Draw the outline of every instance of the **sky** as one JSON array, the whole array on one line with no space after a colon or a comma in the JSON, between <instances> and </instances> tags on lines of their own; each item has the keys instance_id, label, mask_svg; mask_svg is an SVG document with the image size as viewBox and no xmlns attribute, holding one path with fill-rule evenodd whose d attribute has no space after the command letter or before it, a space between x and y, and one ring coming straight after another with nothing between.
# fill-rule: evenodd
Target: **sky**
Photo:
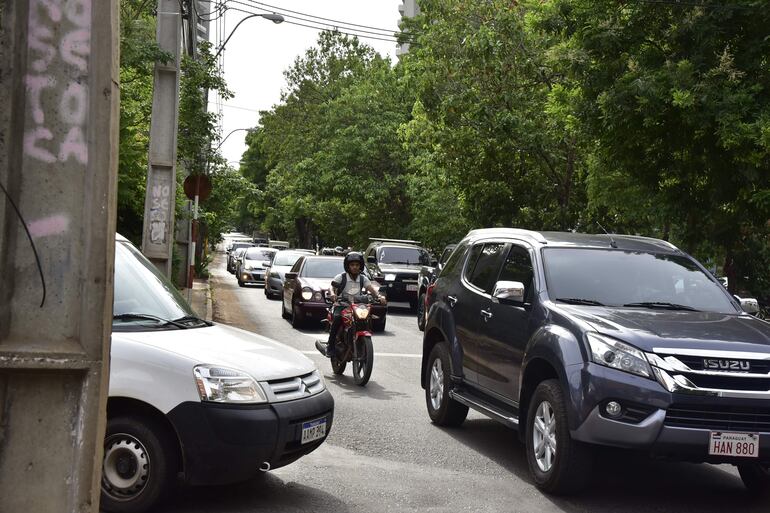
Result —
<instances>
[{"instance_id":1,"label":"sky","mask_svg":"<svg viewBox=\"0 0 770 513\"><path fill-rule=\"evenodd\" d=\"M238 129L251 128L258 124L260 110L268 110L280 101L280 95L286 84L283 72L292 65L295 59L316 43L319 30L293 25L286 22L308 23L297 19L287 18L285 23L277 24L259 17L254 17L243 22L233 34L223 51L224 75L229 88L236 96L224 103L221 136L226 139L221 145L220 150L225 159L236 168L246 147L244 140L247 132ZM338 21L397 31L400 14L398 10L401 0L264 0L261 5L269 4L284 13L288 10ZM392 61L396 61L396 44L388 41L360 38L383 56L390 56ZM225 25L222 38L226 38L241 19L248 15L229 8L224 18ZM251 0L241 0L227 3L229 7L257 12L271 12L270 8L250 4ZM212 21L210 29L210 40L216 45L218 24ZM216 110L214 103L210 99L209 110Z\"/></svg>"}]
</instances>

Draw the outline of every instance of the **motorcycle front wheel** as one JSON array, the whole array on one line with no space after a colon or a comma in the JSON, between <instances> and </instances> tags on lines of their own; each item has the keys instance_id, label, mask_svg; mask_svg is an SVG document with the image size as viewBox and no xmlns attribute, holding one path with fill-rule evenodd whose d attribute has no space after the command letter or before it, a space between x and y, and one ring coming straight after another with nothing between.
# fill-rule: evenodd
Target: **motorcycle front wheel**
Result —
<instances>
[{"instance_id":1,"label":"motorcycle front wheel","mask_svg":"<svg viewBox=\"0 0 770 513\"><path fill-rule=\"evenodd\" d=\"M345 372L347 361L338 359L336 354L331 358L331 363L332 369L335 375L341 375Z\"/></svg>"},{"instance_id":2,"label":"motorcycle front wheel","mask_svg":"<svg viewBox=\"0 0 770 513\"><path fill-rule=\"evenodd\" d=\"M352 367L354 382L361 387L367 384L371 375L373 364L373 346L371 338L372 337L366 336L359 338L357 342L358 346L358 358L355 358L352 362Z\"/></svg>"}]
</instances>

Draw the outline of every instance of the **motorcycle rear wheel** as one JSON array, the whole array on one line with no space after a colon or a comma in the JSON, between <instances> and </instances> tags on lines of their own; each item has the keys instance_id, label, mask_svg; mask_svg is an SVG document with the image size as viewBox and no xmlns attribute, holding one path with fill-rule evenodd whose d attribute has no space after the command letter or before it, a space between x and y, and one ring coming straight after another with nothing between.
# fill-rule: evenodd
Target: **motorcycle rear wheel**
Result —
<instances>
[{"instance_id":1,"label":"motorcycle rear wheel","mask_svg":"<svg viewBox=\"0 0 770 513\"><path fill-rule=\"evenodd\" d=\"M373 346L371 337L365 336L360 338L357 342L359 345L359 357L352 362L352 368L354 381L357 385L362 386L366 385L370 379L373 365Z\"/></svg>"},{"instance_id":2,"label":"motorcycle rear wheel","mask_svg":"<svg viewBox=\"0 0 770 513\"><path fill-rule=\"evenodd\" d=\"M331 363L332 369L335 375L342 375L346 368L347 362L343 360L339 360L336 355L331 358Z\"/></svg>"}]
</instances>

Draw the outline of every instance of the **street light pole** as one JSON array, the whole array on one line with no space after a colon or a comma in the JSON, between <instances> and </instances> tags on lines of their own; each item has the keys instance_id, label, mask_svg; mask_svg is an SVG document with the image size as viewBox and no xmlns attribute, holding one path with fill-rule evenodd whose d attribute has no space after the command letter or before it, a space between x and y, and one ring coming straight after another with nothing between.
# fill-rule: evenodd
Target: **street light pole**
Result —
<instances>
[{"instance_id":1,"label":"street light pole","mask_svg":"<svg viewBox=\"0 0 770 513\"><path fill-rule=\"evenodd\" d=\"M261 17L272 21L277 24L284 22L284 18L281 14L266 13L262 14L256 13L258 14L252 14L241 19L236 25L214 55L214 59L216 59L222 51L234 33L241 24L248 19L255 17Z\"/></svg>"}]
</instances>

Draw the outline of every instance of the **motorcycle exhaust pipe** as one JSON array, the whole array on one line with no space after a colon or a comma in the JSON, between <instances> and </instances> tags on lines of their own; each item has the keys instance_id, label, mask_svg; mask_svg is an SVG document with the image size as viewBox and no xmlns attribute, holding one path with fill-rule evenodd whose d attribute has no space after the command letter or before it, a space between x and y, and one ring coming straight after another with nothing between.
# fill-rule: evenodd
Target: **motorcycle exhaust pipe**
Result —
<instances>
[{"instance_id":1,"label":"motorcycle exhaust pipe","mask_svg":"<svg viewBox=\"0 0 770 513\"><path fill-rule=\"evenodd\" d=\"M262 472L266 472L270 470L271 466L269 462L267 460L260 465L259 470Z\"/></svg>"}]
</instances>

